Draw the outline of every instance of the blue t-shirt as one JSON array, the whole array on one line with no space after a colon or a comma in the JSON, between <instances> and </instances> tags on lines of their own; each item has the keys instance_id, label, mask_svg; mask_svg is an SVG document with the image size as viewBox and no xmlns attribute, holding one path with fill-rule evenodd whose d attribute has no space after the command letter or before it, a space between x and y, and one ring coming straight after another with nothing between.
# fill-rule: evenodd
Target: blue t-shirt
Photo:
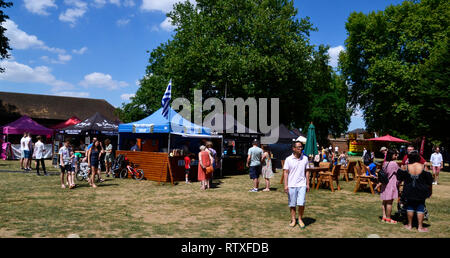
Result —
<instances>
[{"instance_id":1,"label":"blue t-shirt","mask_svg":"<svg viewBox=\"0 0 450 258\"><path fill-rule=\"evenodd\" d=\"M257 166L261 165L261 159L263 152L264 151L260 148L256 146L252 146L254 147L249 148L248 152L249 153L247 154L251 156L250 161L250 166Z\"/></svg>"},{"instance_id":2,"label":"blue t-shirt","mask_svg":"<svg viewBox=\"0 0 450 258\"><path fill-rule=\"evenodd\" d=\"M376 177L376 167L377 167L375 163L371 163L368 167L370 171L370 175L368 170L367 172L366 170L366 176L372 175L372 176Z\"/></svg>"}]
</instances>

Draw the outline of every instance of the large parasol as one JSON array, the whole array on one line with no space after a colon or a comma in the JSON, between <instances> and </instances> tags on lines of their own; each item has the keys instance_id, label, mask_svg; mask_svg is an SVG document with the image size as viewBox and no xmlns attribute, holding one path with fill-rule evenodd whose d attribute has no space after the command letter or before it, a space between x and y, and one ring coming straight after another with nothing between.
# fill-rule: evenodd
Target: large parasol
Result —
<instances>
[{"instance_id":1,"label":"large parasol","mask_svg":"<svg viewBox=\"0 0 450 258\"><path fill-rule=\"evenodd\" d=\"M375 138L368 139L368 141L388 142L403 143L409 143L408 141L398 138L392 136L388 134L387 135Z\"/></svg>"}]
</instances>

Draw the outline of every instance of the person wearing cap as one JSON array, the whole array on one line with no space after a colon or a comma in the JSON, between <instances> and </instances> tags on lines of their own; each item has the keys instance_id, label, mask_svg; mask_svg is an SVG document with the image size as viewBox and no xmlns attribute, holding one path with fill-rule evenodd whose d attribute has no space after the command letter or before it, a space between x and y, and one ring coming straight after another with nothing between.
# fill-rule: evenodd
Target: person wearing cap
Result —
<instances>
[{"instance_id":1,"label":"person wearing cap","mask_svg":"<svg viewBox=\"0 0 450 258\"><path fill-rule=\"evenodd\" d=\"M259 147L258 146L259 143L257 139L254 139L252 145L253 143L253 147L249 148L248 152L247 163L247 167L249 167L249 175L251 180L252 178L253 182L253 189L249 190L249 192L258 192L259 182L259 178L261 174L262 169L261 166L261 158L263 154L263 150Z\"/></svg>"},{"instance_id":2,"label":"person wearing cap","mask_svg":"<svg viewBox=\"0 0 450 258\"><path fill-rule=\"evenodd\" d=\"M384 161L382 162L386 162L386 157L388 148L387 150L387 148L383 146L382 148L381 146L380 152L384 154Z\"/></svg>"}]
</instances>

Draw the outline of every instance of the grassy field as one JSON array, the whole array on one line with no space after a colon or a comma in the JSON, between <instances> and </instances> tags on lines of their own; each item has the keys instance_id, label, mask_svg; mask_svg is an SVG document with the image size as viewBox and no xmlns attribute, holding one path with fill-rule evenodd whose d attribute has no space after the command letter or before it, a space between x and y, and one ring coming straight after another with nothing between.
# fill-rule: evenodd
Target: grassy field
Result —
<instances>
[{"instance_id":1,"label":"grassy field","mask_svg":"<svg viewBox=\"0 0 450 258\"><path fill-rule=\"evenodd\" d=\"M14 173L0 172L0 237L66 237L71 234L78 234L81 238L102 237L192 237L208 238L219 237L255 238L328 237L334 238L351 237L366 237L371 234L376 234L382 237L414 238L419 237L450 237L450 173L443 172L440 177L440 184L433 187L433 196L426 201L430 214L429 224L430 233L419 233L415 230L410 232L404 229L402 224L390 225L381 223L379 219L381 215L381 202L378 195L372 195L369 191L353 193L354 181L347 182L341 181L342 190L333 193L326 189L314 190L307 194L307 204L305 214L306 229L288 227L290 218L286 195L280 183L281 173L276 173L272 181L272 192L250 193L251 183L248 175L228 176L214 181L218 186L207 191L201 191L199 183L186 184L182 182L174 186L169 184L159 185L155 182L115 179L108 178L95 189L90 188L86 182L81 182L77 189L60 189L59 176L55 175L38 177L33 173ZM0 161L0 170L16 166L9 161Z\"/></svg>"}]
</instances>

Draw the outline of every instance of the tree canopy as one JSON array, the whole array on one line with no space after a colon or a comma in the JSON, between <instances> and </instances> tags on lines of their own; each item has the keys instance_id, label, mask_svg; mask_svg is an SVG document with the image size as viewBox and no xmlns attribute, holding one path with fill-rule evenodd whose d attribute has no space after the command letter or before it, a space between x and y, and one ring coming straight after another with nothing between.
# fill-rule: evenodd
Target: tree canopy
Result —
<instances>
[{"instance_id":1,"label":"tree canopy","mask_svg":"<svg viewBox=\"0 0 450 258\"><path fill-rule=\"evenodd\" d=\"M426 136L432 139L443 139L448 142L449 138L448 130L444 125L450 123L450 101L449 94L450 90L449 75L449 40L450 2L443 0L424 0L420 1L405 1L400 5L387 7L384 11L374 12L367 14L354 12L349 16L346 26L348 37L345 42L346 51L340 55L340 70L350 85L350 104L354 107L359 106L364 112L364 118L368 129L392 134L412 140L421 136Z\"/></svg>"},{"instance_id":2,"label":"tree canopy","mask_svg":"<svg viewBox=\"0 0 450 258\"><path fill-rule=\"evenodd\" d=\"M9 45L9 40L4 34L6 30L3 26L2 24L9 18L7 15L5 15L2 9L3 8L11 7L14 4L11 2L6 2L2 0L0 0L0 60L3 59L8 58L9 56L8 50L12 50ZM4 71L3 70L0 66L0 73Z\"/></svg>"},{"instance_id":3,"label":"tree canopy","mask_svg":"<svg viewBox=\"0 0 450 258\"><path fill-rule=\"evenodd\" d=\"M183 97L193 101L193 89L202 89L204 98L213 97L223 99L225 95L229 98L280 98L280 122L299 128L317 120L323 127L325 132L339 134L347 129L349 118L346 102L347 96L346 89L342 91L344 84L328 65L327 47L322 46L318 49L308 41L310 32L316 30L310 22L308 17L297 19L297 10L293 5L293 1L283 0L198 0L195 6L188 2L175 4L173 11L167 14L176 28L172 39L162 44L151 52L145 77L141 81L141 86L130 104L123 104L122 111L134 109L141 106L142 111L126 112L127 116L123 121L142 118L129 116L131 114L148 115L160 107L161 98L170 77L172 81L172 98ZM322 116L313 111L318 104L323 111ZM335 124L335 120L326 120L327 116L337 118L339 124Z\"/></svg>"}]
</instances>

